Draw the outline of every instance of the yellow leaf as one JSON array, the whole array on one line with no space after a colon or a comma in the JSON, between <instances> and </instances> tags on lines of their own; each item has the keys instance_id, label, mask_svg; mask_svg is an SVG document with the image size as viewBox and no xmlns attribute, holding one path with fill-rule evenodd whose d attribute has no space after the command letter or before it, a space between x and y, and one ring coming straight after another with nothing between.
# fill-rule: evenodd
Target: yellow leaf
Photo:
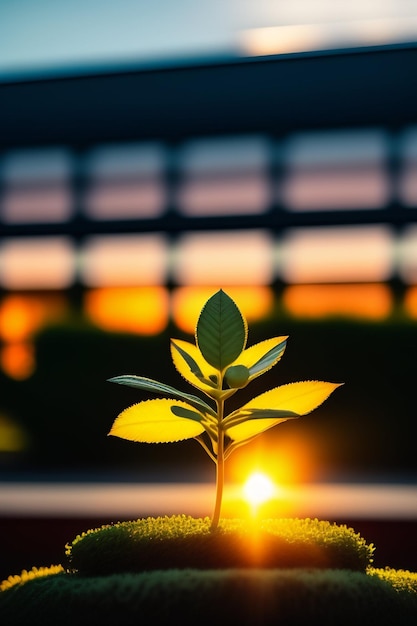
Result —
<instances>
[{"instance_id":1,"label":"yellow leaf","mask_svg":"<svg viewBox=\"0 0 417 626\"><path fill-rule=\"evenodd\" d=\"M279 336L258 343L244 350L232 365L244 365L249 369L274 348L284 342L289 336ZM279 356L269 362L267 366L255 374L253 374L248 378L251 380L272 368L282 357L284 350L283 349Z\"/></svg>"},{"instance_id":2,"label":"yellow leaf","mask_svg":"<svg viewBox=\"0 0 417 626\"><path fill-rule=\"evenodd\" d=\"M300 415L305 415L319 406L341 384L319 381L305 381L283 385L268 391L256 397L230 415L237 416L249 409L272 409L287 410ZM237 442L253 437L270 428L284 421L289 418L264 418L245 421L226 430L227 435Z\"/></svg>"},{"instance_id":3,"label":"yellow leaf","mask_svg":"<svg viewBox=\"0 0 417 626\"><path fill-rule=\"evenodd\" d=\"M197 346L189 342L182 340L176 339L171 341L171 353L174 364L179 373L191 384L197 388L204 391L212 391L214 387L202 381L197 375L193 373L189 365L180 353L175 347L176 345L187 353L194 360L201 372L203 378L208 380L210 376L214 376L218 375L216 370L206 362Z\"/></svg>"},{"instance_id":4,"label":"yellow leaf","mask_svg":"<svg viewBox=\"0 0 417 626\"><path fill-rule=\"evenodd\" d=\"M290 418L279 418L277 419L265 419L249 420L232 427L226 430L226 434L233 440L237 442L243 441L250 439L275 426L285 421Z\"/></svg>"},{"instance_id":5,"label":"yellow leaf","mask_svg":"<svg viewBox=\"0 0 417 626\"><path fill-rule=\"evenodd\" d=\"M151 443L162 443L173 442L195 437L204 432L204 428L198 419L204 420L204 416L191 405L182 401L167 399L155 399L138 403L124 410L115 420L109 434L115 436L132 441ZM172 412L171 407L180 407L195 414L196 420L177 416Z\"/></svg>"}]
</instances>

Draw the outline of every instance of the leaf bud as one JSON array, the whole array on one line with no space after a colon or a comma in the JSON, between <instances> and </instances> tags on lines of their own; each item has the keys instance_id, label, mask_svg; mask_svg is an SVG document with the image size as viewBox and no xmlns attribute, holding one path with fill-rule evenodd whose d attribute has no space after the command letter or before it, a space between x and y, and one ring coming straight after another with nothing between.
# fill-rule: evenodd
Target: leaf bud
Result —
<instances>
[{"instance_id":1,"label":"leaf bud","mask_svg":"<svg viewBox=\"0 0 417 626\"><path fill-rule=\"evenodd\" d=\"M225 379L230 388L240 388L244 387L247 383L249 378L250 373L248 368L243 365L234 365L227 368L225 375Z\"/></svg>"}]
</instances>

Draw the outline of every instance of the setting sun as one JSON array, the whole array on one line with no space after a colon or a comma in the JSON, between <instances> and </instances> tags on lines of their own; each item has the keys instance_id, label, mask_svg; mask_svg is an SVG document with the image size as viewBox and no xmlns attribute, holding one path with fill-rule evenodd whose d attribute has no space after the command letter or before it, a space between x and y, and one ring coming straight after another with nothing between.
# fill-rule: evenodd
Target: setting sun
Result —
<instances>
[{"instance_id":1,"label":"setting sun","mask_svg":"<svg viewBox=\"0 0 417 626\"><path fill-rule=\"evenodd\" d=\"M249 504L255 507L273 498L277 490L277 489L271 479L261 472L253 472L245 483L243 489L244 498Z\"/></svg>"}]
</instances>

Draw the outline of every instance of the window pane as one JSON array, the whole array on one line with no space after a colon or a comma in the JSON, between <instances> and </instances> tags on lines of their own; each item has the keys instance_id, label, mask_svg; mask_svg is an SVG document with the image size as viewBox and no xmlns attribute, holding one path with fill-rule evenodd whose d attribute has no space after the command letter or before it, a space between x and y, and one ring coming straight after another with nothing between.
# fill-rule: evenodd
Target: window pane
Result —
<instances>
[{"instance_id":1,"label":"window pane","mask_svg":"<svg viewBox=\"0 0 417 626\"><path fill-rule=\"evenodd\" d=\"M192 140L185 144L180 155L181 168L185 175L203 175L213 173L233 173L251 170L265 170L269 164L269 145L267 140L260 136L235 136Z\"/></svg>"},{"instance_id":2,"label":"window pane","mask_svg":"<svg viewBox=\"0 0 417 626\"><path fill-rule=\"evenodd\" d=\"M159 144L124 144L112 146L103 146L91 151L86 161L86 173L89 183L85 196L85 210L89 217L97 219L151 218L160 216L164 212L166 203L166 191L163 177L166 164L166 153Z\"/></svg>"},{"instance_id":3,"label":"window pane","mask_svg":"<svg viewBox=\"0 0 417 626\"><path fill-rule=\"evenodd\" d=\"M386 204L390 195L390 186L385 166L388 149L387 139L381 131L354 131L311 133L299 134L289 141L287 147L287 175L282 185L282 201L287 208L294 211L306 210L369 209L378 208Z\"/></svg>"},{"instance_id":4,"label":"window pane","mask_svg":"<svg viewBox=\"0 0 417 626\"><path fill-rule=\"evenodd\" d=\"M24 238L6 240L0 247L0 281L2 286L9 289L63 289L69 287L73 282L75 275L75 256L73 246L69 238L64 237Z\"/></svg>"},{"instance_id":5,"label":"window pane","mask_svg":"<svg viewBox=\"0 0 417 626\"><path fill-rule=\"evenodd\" d=\"M269 163L269 146L266 140L260 137L236 137L199 140L188 142L179 155L182 179L177 196L177 203L180 211L187 215L196 216L254 214L263 213L268 207L271 200L271 192L267 174Z\"/></svg>"},{"instance_id":6,"label":"window pane","mask_svg":"<svg viewBox=\"0 0 417 626\"><path fill-rule=\"evenodd\" d=\"M4 192L1 207L1 216L4 221L10 223L26 222L30 223L43 222L59 222L68 220L72 215L73 210L70 186L70 179L72 171L72 160L68 151L64 149L38 149L16 151L6 154L3 166L3 172Z\"/></svg>"},{"instance_id":7,"label":"window pane","mask_svg":"<svg viewBox=\"0 0 417 626\"><path fill-rule=\"evenodd\" d=\"M392 276L393 270L394 239L390 228L383 226L369 227L317 228L294 230L288 232L283 241L281 257L281 269L283 278L287 283L336 282L370 282L387 280Z\"/></svg>"},{"instance_id":8,"label":"window pane","mask_svg":"<svg viewBox=\"0 0 417 626\"><path fill-rule=\"evenodd\" d=\"M165 283L167 272L167 248L164 236L160 235L124 235L120 236L96 236L87 240L81 254L81 278L84 283L89 286L144 285L155 285Z\"/></svg>"},{"instance_id":9,"label":"window pane","mask_svg":"<svg viewBox=\"0 0 417 626\"><path fill-rule=\"evenodd\" d=\"M69 151L64 148L45 148L41 149L36 149L18 150L7 153L3 161L3 179L5 184L36 183L41 181L68 182L72 167L72 160Z\"/></svg>"},{"instance_id":10,"label":"window pane","mask_svg":"<svg viewBox=\"0 0 417 626\"><path fill-rule=\"evenodd\" d=\"M174 258L173 274L176 282L181 285L262 285L269 284L273 278L273 245L272 240L268 233L264 231L215 232L184 235L180 240Z\"/></svg>"},{"instance_id":11,"label":"window pane","mask_svg":"<svg viewBox=\"0 0 417 626\"><path fill-rule=\"evenodd\" d=\"M194 178L183 185L178 194L177 201L182 213L189 216L212 216L257 214L265 212L271 201L271 197L267 177L259 173L248 173L244 176L238 175L217 176Z\"/></svg>"}]
</instances>

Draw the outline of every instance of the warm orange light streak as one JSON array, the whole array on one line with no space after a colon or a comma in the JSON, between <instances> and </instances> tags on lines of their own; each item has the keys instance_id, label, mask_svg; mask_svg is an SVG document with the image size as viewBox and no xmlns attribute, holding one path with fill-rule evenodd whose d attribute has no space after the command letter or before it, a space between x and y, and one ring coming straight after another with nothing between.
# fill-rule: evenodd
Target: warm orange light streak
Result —
<instances>
[{"instance_id":1,"label":"warm orange light streak","mask_svg":"<svg viewBox=\"0 0 417 626\"><path fill-rule=\"evenodd\" d=\"M196 324L202 307L210 296L222 286L215 286L213 287L181 287L176 289L172 295L172 315L174 323L183 331L192 334L194 333ZM249 323L261 320L273 311L274 297L272 289L268 287L253 286L237 287L226 287L225 290L236 302Z\"/></svg>"},{"instance_id":2,"label":"warm orange light streak","mask_svg":"<svg viewBox=\"0 0 417 626\"><path fill-rule=\"evenodd\" d=\"M404 308L407 314L413 319L417 319L417 286L412 286L407 289L404 300Z\"/></svg>"},{"instance_id":3,"label":"warm orange light streak","mask_svg":"<svg viewBox=\"0 0 417 626\"><path fill-rule=\"evenodd\" d=\"M0 351L0 361L1 367L4 373L11 378L18 380L23 380L31 376L35 370L36 364L34 356L34 350L32 345L28 343L11 343L3 346Z\"/></svg>"},{"instance_id":4,"label":"warm orange light streak","mask_svg":"<svg viewBox=\"0 0 417 626\"><path fill-rule=\"evenodd\" d=\"M392 311L393 299L390 290L386 285L378 284L363 284L359 285L295 285L287 287L283 294L283 303L288 312L292 315L298 317L321 318L327 316L339 316L361 318L375 321L382 320L388 317Z\"/></svg>"},{"instance_id":5,"label":"warm orange light streak","mask_svg":"<svg viewBox=\"0 0 417 626\"><path fill-rule=\"evenodd\" d=\"M106 330L120 332L129 332L137 334L150 335L158 334L164 330L168 322L169 312L169 296L166 287L119 287L95 289L86 293L84 303L86 313L93 323Z\"/></svg>"},{"instance_id":6,"label":"warm orange light streak","mask_svg":"<svg viewBox=\"0 0 417 626\"><path fill-rule=\"evenodd\" d=\"M66 311L66 299L58 295L47 295L41 296L16 294L4 297L0 304L0 338L4 343L0 353L0 366L5 374L18 380L26 379L33 374L36 366L34 351L30 340L33 335L49 322L64 316Z\"/></svg>"},{"instance_id":7,"label":"warm orange light streak","mask_svg":"<svg viewBox=\"0 0 417 626\"><path fill-rule=\"evenodd\" d=\"M35 332L40 329L43 325L49 321L61 317L65 312L65 298L58 296L38 296L10 295L3 298L0 304L0 338L5 342L21 342L25 341Z\"/></svg>"}]
</instances>

